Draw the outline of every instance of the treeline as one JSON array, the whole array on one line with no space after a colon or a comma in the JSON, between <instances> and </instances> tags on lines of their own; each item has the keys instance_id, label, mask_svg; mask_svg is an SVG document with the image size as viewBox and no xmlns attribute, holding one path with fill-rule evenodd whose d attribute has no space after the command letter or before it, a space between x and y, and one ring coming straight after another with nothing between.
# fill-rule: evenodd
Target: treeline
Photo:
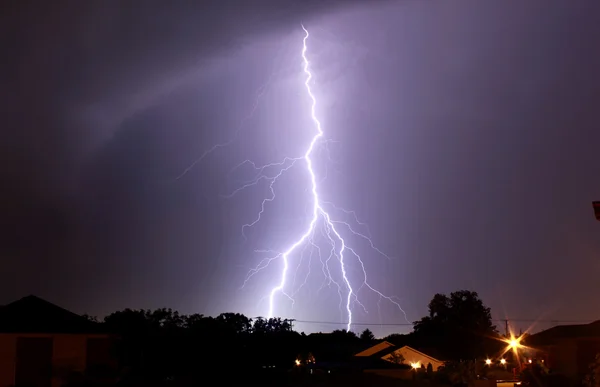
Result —
<instances>
[{"instance_id":1,"label":"treeline","mask_svg":"<svg viewBox=\"0 0 600 387\"><path fill-rule=\"evenodd\" d=\"M224 313L214 318L198 314L184 315L167 308L152 311L127 309L110 314L102 322L105 329L119 337L115 350L121 367L154 379L196 375L216 370L258 371L265 370L287 370L294 366L295 360L313 356L318 363L334 363L347 361L357 352L375 343L376 339L368 328L359 335L340 330L329 333L304 334L293 330L292 321L280 318L252 319L238 313ZM500 349L502 345L495 327L492 323L490 309L486 307L474 291L457 291L448 296L439 294L430 301L428 315L415 322L413 333L392 335L385 339L397 345L410 345L417 348L429 348L445 360L473 359L490 356Z\"/></svg>"},{"instance_id":2,"label":"treeline","mask_svg":"<svg viewBox=\"0 0 600 387\"><path fill-rule=\"evenodd\" d=\"M185 375L193 377L197 373L204 373L208 370L228 369L260 371L265 370L286 370L295 364L295 359L318 355L321 360L337 360L346 359L365 344L370 344L374 337L370 334L366 343L353 333L339 330L328 334L314 334L308 335L294 331L290 320L278 318L262 319L251 319L239 313L224 313L215 317L204 316L198 314L184 315L170 309L164 308L152 311L127 309L113 313L102 321L105 329L119 337L115 347L120 366L153 379L161 379Z\"/></svg>"}]
</instances>

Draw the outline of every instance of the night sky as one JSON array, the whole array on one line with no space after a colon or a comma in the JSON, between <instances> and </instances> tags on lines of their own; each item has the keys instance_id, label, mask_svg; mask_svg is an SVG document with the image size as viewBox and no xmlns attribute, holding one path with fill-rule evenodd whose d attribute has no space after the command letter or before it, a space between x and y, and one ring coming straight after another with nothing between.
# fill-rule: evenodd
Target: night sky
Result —
<instances>
[{"instance_id":1,"label":"night sky","mask_svg":"<svg viewBox=\"0 0 600 387\"><path fill-rule=\"evenodd\" d=\"M277 198L266 205L261 224L243 230L241 226L254 220L270 190L266 179L228 199L224 197L256 176L249 163L232 169L247 158L260 165L302 155L316 130L311 118L301 54L304 24L309 31L308 52L318 113L327 141L317 146L314 158L321 199L352 211L369 227L354 224L390 259L370 249L367 242L343 229L345 240L362 255L371 285L399 302L411 322L424 315L432 295L462 289L476 290L496 318L544 320L535 329L548 328L553 320L599 320L596 302L600 296L600 224L594 219L591 201L600 199L600 74L600 3L565 1L422 1L372 2L275 0L194 2L180 1L24 1L5 1L0 12L0 34L4 53L0 71L2 127L0 175L0 304L32 293L77 312L102 316L117 309L166 307L211 315L234 310L252 317L267 315L269 291L278 284L282 262L277 260L242 287L247 273L266 256L253 250L284 250L300 236L310 220L310 184L305 164L299 162L274 185ZM295 295L295 304L279 294L274 314L301 320L335 322L340 324L297 323L299 330L314 331L344 328L337 289L325 287L321 264L314 255L306 286ZM354 321L372 324L401 324L407 321L395 305L362 288L359 296L368 313L353 302ZM357 289L362 281L356 258L348 257L348 274ZM179 179L183 171L213 145L233 141L209 154ZM409 331L410 326L373 327L376 334ZM308 273L308 252L296 278L296 289ZM289 286L300 261L297 254L290 256ZM348 223L353 217L331 206L331 215Z\"/></svg>"}]
</instances>

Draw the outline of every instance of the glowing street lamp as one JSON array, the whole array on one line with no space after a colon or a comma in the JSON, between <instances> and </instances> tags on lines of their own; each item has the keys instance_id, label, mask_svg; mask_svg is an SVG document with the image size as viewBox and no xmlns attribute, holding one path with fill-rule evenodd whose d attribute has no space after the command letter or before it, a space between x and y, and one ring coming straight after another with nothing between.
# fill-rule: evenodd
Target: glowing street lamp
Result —
<instances>
[{"instance_id":1,"label":"glowing street lamp","mask_svg":"<svg viewBox=\"0 0 600 387\"><path fill-rule=\"evenodd\" d=\"M485 361L486 365L490 365L492 364L492 360L490 359L486 359Z\"/></svg>"},{"instance_id":2,"label":"glowing street lamp","mask_svg":"<svg viewBox=\"0 0 600 387\"><path fill-rule=\"evenodd\" d=\"M506 342L507 346L505 352L512 350L515 355L518 354L518 350L524 346L521 343L521 341L522 337L515 337L511 335L511 337L504 340Z\"/></svg>"},{"instance_id":3,"label":"glowing street lamp","mask_svg":"<svg viewBox=\"0 0 600 387\"><path fill-rule=\"evenodd\" d=\"M509 347L513 349L516 349L520 347L521 345L518 339L512 338L512 339L508 341Z\"/></svg>"},{"instance_id":4,"label":"glowing street lamp","mask_svg":"<svg viewBox=\"0 0 600 387\"><path fill-rule=\"evenodd\" d=\"M504 365L506 364L506 359L502 358L500 361L501 364Z\"/></svg>"},{"instance_id":5,"label":"glowing street lamp","mask_svg":"<svg viewBox=\"0 0 600 387\"><path fill-rule=\"evenodd\" d=\"M411 363L411 366L413 369L414 370L418 369L420 366L419 362L413 362L415 363Z\"/></svg>"}]
</instances>

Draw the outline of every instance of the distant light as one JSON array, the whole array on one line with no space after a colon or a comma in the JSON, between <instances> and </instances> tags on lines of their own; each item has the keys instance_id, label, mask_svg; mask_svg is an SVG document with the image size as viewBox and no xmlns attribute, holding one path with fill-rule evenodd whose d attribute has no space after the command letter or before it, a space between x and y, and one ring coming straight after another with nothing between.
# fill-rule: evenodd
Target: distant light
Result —
<instances>
[{"instance_id":1,"label":"distant light","mask_svg":"<svg viewBox=\"0 0 600 387\"><path fill-rule=\"evenodd\" d=\"M297 360L296 358L295 363L298 367L301 363L302 362L298 359Z\"/></svg>"},{"instance_id":2,"label":"distant light","mask_svg":"<svg viewBox=\"0 0 600 387\"><path fill-rule=\"evenodd\" d=\"M511 336L511 338L508 338L504 340L507 344L507 349L511 349L516 353L519 348L524 347L521 343L522 337L517 337Z\"/></svg>"},{"instance_id":3,"label":"distant light","mask_svg":"<svg viewBox=\"0 0 600 387\"><path fill-rule=\"evenodd\" d=\"M485 362L487 365L491 365L492 364L492 360L490 359L486 359Z\"/></svg>"},{"instance_id":4,"label":"distant light","mask_svg":"<svg viewBox=\"0 0 600 387\"><path fill-rule=\"evenodd\" d=\"M528 362L531 363L532 363L532 359L529 359Z\"/></svg>"},{"instance_id":5,"label":"distant light","mask_svg":"<svg viewBox=\"0 0 600 387\"><path fill-rule=\"evenodd\" d=\"M420 368L420 366L419 362L414 362L416 363L411 363L411 367L414 369Z\"/></svg>"},{"instance_id":6,"label":"distant light","mask_svg":"<svg viewBox=\"0 0 600 387\"><path fill-rule=\"evenodd\" d=\"M505 360L504 358L500 360L501 364L504 364L502 365L506 364L506 358Z\"/></svg>"}]
</instances>

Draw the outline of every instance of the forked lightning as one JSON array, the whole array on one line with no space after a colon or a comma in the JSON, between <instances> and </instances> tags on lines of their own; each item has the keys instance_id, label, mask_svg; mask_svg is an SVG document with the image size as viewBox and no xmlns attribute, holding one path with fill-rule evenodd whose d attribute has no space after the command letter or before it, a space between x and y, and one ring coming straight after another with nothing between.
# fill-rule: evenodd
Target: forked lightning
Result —
<instances>
[{"instance_id":1,"label":"forked lightning","mask_svg":"<svg viewBox=\"0 0 600 387\"><path fill-rule=\"evenodd\" d=\"M284 251L278 252L267 251L272 254L263 260L248 273L244 285L257 273L276 262L281 262L282 268L276 285L268 295L268 318L275 316L277 296L281 294L293 301L293 297L305 283L310 273L310 262L315 251L320 260L322 272L325 277L327 285L334 284L340 297L340 308L347 316L347 330L351 330L353 319L352 311L354 303L367 310L358 298L359 292L365 288L391 303L406 316L397 301L392 297L385 295L369 284L363 260L356 250L349 245L343 235L341 229L355 237L364 239L376 253L389 259L371 240L369 232L363 233L357 230L348 222L336 219L332 216L331 211L351 216L357 227L366 227L358 219L355 213L335 206L331 203L322 201L319 196L318 183L311 156L317 147L327 142L324 138L324 131L316 113L317 101L310 86L313 76L310 70L310 63L307 57L307 44L310 34L303 24L304 35L301 55L303 62L303 70L306 75L304 85L311 103L310 112L315 132L303 155L298 157L287 157L280 162L259 166L248 160L240 164L251 164L257 172L255 179L239 188L227 197L231 197L244 189L257 184L261 181L268 181L270 196L263 199L260 210L255 219L242 227L242 232L260 222L268 203L276 199L275 186L279 178L293 167L304 165L308 174L312 203L309 221L304 232L296 237ZM310 250L309 261L309 269L299 289L287 291L291 260L297 259L296 272L300 266L306 248ZM360 284L352 284L347 272L348 266L356 263L362 272L362 280ZM320 254L325 250L315 242L315 237L317 229L328 243L328 256ZM333 279L330 269L332 259L339 264L342 279L338 283ZM221 147L215 145L209 152ZM297 273L292 277L295 283Z\"/></svg>"}]
</instances>

